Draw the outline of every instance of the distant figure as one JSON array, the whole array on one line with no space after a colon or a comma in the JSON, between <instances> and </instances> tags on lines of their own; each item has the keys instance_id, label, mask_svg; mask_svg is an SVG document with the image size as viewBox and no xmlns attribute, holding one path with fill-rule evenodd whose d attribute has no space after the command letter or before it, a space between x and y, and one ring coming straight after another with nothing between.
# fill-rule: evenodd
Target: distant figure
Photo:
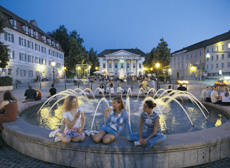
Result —
<instances>
[{"instance_id":1,"label":"distant figure","mask_svg":"<svg viewBox=\"0 0 230 168\"><path fill-rule=\"evenodd\" d=\"M13 95L12 96L11 92L7 91L3 94L3 99L0 105L0 109L1 113L0 114L0 132L2 129L2 123L11 122L16 120L17 116L17 112L18 108L17 101Z\"/></svg>"},{"instance_id":2,"label":"distant figure","mask_svg":"<svg viewBox=\"0 0 230 168\"><path fill-rule=\"evenodd\" d=\"M209 87L208 91L206 93L206 97L205 101L207 102L211 102L211 93L214 89L213 85L212 87Z\"/></svg>"},{"instance_id":3,"label":"distant figure","mask_svg":"<svg viewBox=\"0 0 230 168\"><path fill-rule=\"evenodd\" d=\"M89 85L87 85L83 92L80 94L85 95L89 95L90 94L90 90L91 90Z\"/></svg>"},{"instance_id":4,"label":"distant figure","mask_svg":"<svg viewBox=\"0 0 230 168\"><path fill-rule=\"evenodd\" d=\"M230 99L229 88L226 87L225 90L225 92L222 92L220 95L222 103L222 105L228 105L229 107L230 103Z\"/></svg>"},{"instance_id":5,"label":"distant figure","mask_svg":"<svg viewBox=\"0 0 230 168\"><path fill-rule=\"evenodd\" d=\"M117 94L122 94L120 93L125 94L128 92L126 90L122 89L122 84L119 84L117 90Z\"/></svg>"},{"instance_id":6,"label":"distant figure","mask_svg":"<svg viewBox=\"0 0 230 168\"><path fill-rule=\"evenodd\" d=\"M154 78L151 78L150 83L150 89L153 88L155 89L155 82Z\"/></svg>"},{"instance_id":7,"label":"distant figure","mask_svg":"<svg viewBox=\"0 0 230 168\"><path fill-rule=\"evenodd\" d=\"M171 90L166 91L169 93L173 91L172 90L172 85L168 85L168 89L171 89ZM171 93L170 95L172 95Z\"/></svg>"},{"instance_id":8,"label":"distant figure","mask_svg":"<svg viewBox=\"0 0 230 168\"><path fill-rule=\"evenodd\" d=\"M30 101L34 101L36 98L37 93L36 92L34 89L33 90L29 84L27 91L26 89L24 96L26 96L25 100L22 101L22 103L24 103Z\"/></svg>"},{"instance_id":9,"label":"distant figure","mask_svg":"<svg viewBox=\"0 0 230 168\"><path fill-rule=\"evenodd\" d=\"M101 88L99 90L99 94L101 94L105 93L105 90L103 84L101 84L99 88Z\"/></svg>"},{"instance_id":10,"label":"distant figure","mask_svg":"<svg viewBox=\"0 0 230 168\"><path fill-rule=\"evenodd\" d=\"M206 93L209 89L209 86L206 86L202 91L200 96L201 100L205 101L206 99Z\"/></svg>"},{"instance_id":11,"label":"distant figure","mask_svg":"<svg viewBox=\"0 0 230 168\"><path fill-rule=\"evenodd\" d=\"M41 92L36 88L38 87L34 87L34 89L36 92L36 96L35 100L41 100L42 96Z\"/></svg>"},{"instance_id":12,"label":"distant figure","mask_svg":"<svg viewBox=\"0 0 230 168\"><path fill-rule=\"evenodd\" d=\"M56 87L55 89L54 84L52 84L50 90L49 89L50 96L46 97L48 98L56 94Z\"/></svg>"},{"instance_id":13,"label":"distant figure","mask_svg":"<svg viewBox=\"0 0 230 168\"><path fill-rule=\"evenodd\" d=\"M211 93L211 97L210 95L211 99L211 102L215 104L221 104L221 99L220 101L221 98L218 94L219 87L218 86L214 86L214 89Z\"/></svg>"},{"instance_id":14,"label":"distant figure","mask_svg":"<svg viewBox=\"0 0 230 168\"><path fill-rule=\"evenodd\" d=\"M183 91L187 91L187 89L188 88L184 87L181 83L177 89L178 90Z\"/></svg>"}]
</instances>

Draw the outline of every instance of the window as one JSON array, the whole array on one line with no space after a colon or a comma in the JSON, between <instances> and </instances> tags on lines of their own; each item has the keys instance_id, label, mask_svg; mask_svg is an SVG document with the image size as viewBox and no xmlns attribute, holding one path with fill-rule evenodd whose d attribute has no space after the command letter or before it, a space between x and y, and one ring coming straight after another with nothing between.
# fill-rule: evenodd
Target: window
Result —
<instances>
[{"instance_id":1,"label":"window","mask_svg":"<svg viewBox=\"0 0 230 168\"><path fill-rule=\"evenodd\" d=\"M46 53L46 48L42 46L41 49L42 53Z\"/></svg>"},{"instance_id":2,"label":"window","mask_svg":"<svg viewBox=\"0 0 230 168\"><path fill-rule=\"evenodd\" d=\"M216 55L216 60L218 60L218 55Z\"/></svg>"},{"instance_id":3,"label":"window","mask_svg":"<svg viewBox=\"0 0 230 168\"><path fill-rule=\"evenodd\" d=\"M35 43L35 50L40 51L40 45L39 45Z\"/></svg>"},{"instance_id":4,"label":"window","mask_svg":"<svg viewBox=\"0 0 230 168\"><path fill-rule=\"evenodd\" d=\"M27 47L33 49L33 42L32 42L28 40L27 43Z\"/></svg>"},{"instance_id":5,"label":"window","mask_svg":"<svg viewBox=\"0 0 230 168\"><path fill-rule=\"evenodd\" d=\"M32 63L34 63L34 56L32 56Z\"/></svg>"},{"instance_id":6,"label":"window","mask_svg":"<svg viewBox=\"0 0 230 168\"><path fill-rule=\"evenodd\" d=\"M110 62L109 67L110 68L112 68L112 64Z\"/></svg>"},{"instance_id":7,"label":"window","mask_svg":"<svg viewBox=\"0 0 230 168\"><path fill-rule=\"evenodd\" d=\"M211 69L213 69L213 64L211 64Z\"/></svg>"},{"instance_id":8,"label":"window","mask_svg":"<svg viewBox=\"0 0 230 168\"><path fill-rule=\"evenodd\" d=\"M127 63L127 68L129 68L129 63Z\"/></svg>"},{"instance_id":9,"label":"window","mask_svg":"<svg viewBox=\"0 0 230 168\"><path fill-rule=\"evenodd\" d=\"M228 62L228 67L230 67L230 62Z\"/></svg>"},{"instance_id":10,"label":"window","mask_svg":"<svg viewBox=\"0 0 230 168\"><path fill-rule=\"evenodd\" d=\"M224 59L224 54L222 54L222 59Z\"/></svg>"},{"instance_id":11,"label":"window","mask_svg":"<svg viewBox=\"0 0 230 168\"><path fill-rule=\"evenodd\" d=\"M140 69L142 67L140 63L139 66Z\"/></svg>"},{"instance_id":12,"label":"window","mask_svg":"<svg viewBox=\"0 0 230 168\"><path fill-rule=\"evenodd\" d=\"M197 53L195 52L194 56L197 57Z\"/></svg>"},{"instance_id":13,"label":"window","mask_svg":"<svg viewBox=\"0 0 230 168\"><path fill-rule=\"evenodd\" d=\"M9 33L5 32L5 41L8 41L14 43L14 35Z\"/></svg>"},{"instance_id":14,"label":"window","mask_svg":"<svg viewBox=\"0 0 230 168\"><path fill-rule=\"evenodd\" d=\"M224 63L222 63L221 66L221 68L224 68Z\"/></svg>"},{"instance_id":15,"label":"window","mask_svg":"<svg viewBox=\"0 0 230 168\"><path fill-rule=\"evenodd\" d=\"M106 64L104 62L103 64L103 68L106 68Z\"/></svg>"},{"instance_id":16,"label":"window","mask_svg":"<svg viewBox=\"0 0 230 168\"><path fill-rule=\"evenodd\" d=\"M228 58L230 58L230 53L228 53Z\"/></svg>"},{"instance_id":17,"label":"window","mask_svg":"<svg viewBox=\"0 0 230 168\"><path fill-rule=\"evenodd\" d=\"M186 59L188 59L188 55L187 54Z\"/></svg>"},{"instance_id":18,"label":"window","mask_svg":"<svg viewBox=\"0 0 230 168\"><path fill-rule=\"evenodd\" d=\"M25 61L26 63L26 54L22 53L19 53L19 60L21 61Z\"/></svg>"},{"instance_id":19,"label":"window","mask_svg":"<svg viewBox=\"0 0 230 168\"><path fill-rule=\"evenodd\" d=\"M222 45L222 50L224 50L224 45Z\"/></svg>"},{"instance_id":20,"label":"window","mask_svg":"<svg viewBox=\"0 0 230 168\"><path fill-rule=\"evenodd\" d=\"M206 53L209 53L209 49L208 48Z\"/></svg>"},{"instance_id":21,"label":"window","mask_svg":"<svg viewBox=\"0 0 230 168\"><path fill-rule=\"evenodd\" d=\"M209 58L205 59L208 61L209 61Z\"/></svg>"},{"instance_id":22,"label":"window","mask_svg":"<svg viewBox=\"0 0 230 168\"><path fill-rule=\"evenodd\" d=\"M208 65L207 64L206 69L208 69Z\"/></svg>"},{"instance_id":23,"label":"window","mask_svg":"<svg viewBox=\"0 0 230 168\"><path fill-rule=\"evenodd\" d=\"M211 56L211 61L213 61L213 56Z\"/></svg>"},{"instance_id":24,"label":"window","mask_svg":"<svg viewBox=\"0 0 230 168\"><path fill-rule=\"evenodd\" d=\"M218 64L216 64L216 68L218 68Z\"/></svg>"},{"instance_id":25,"label":"window","mask_svg":"<svg viewBox=\"0 0 230 168\"><path fill-rule=\"evenodd\" d=\"M19 38L19 45L26 47L26 39L24 39L20 37Z\"/></svg>"},{"instance_id":26,"label":"window","mask_svg":"<svg viewBox=\"0 0 230 168\"><path fill-rule=\"evenodd\" d=\"M25 77L26 75L26 70L20 70L20 75L21 77Z\"/></svg>"},{"instance_id":27,"label":"window","mask_svg":"<svg viewBox=\"0 0 230 168\"><path fill-rule=\"evenodd\" d=\"M17 29L17 27L16 20L12 19L10 19L10 22L12 26L16 29Z\"/></svg>"},{"instance_id":28,"label":"window","mask_svg":"<svg viewBox=\"0 0 230 168\"><path fill-rule=\"evenodd\" d=\"M192 58L192 52L190 55L190 58Z\"/></svg>"},{"instance_id":29,"label":"window","mask_svg":"<svg viewBox=\"0 0 230 168\"><path fill-rule=\"evenodd\" d=\"M30 55L28 55L28 62L32 62L32 56Z\"/></svg>"},{"instance_id":30,"label":"window","mask_svg":"<svg viewBox=\"0 0 230 168\"><path fill-rule=\"evenodd\" d=\"M115 65L115 68L117 68L117 62Z\"/></svg>"},{"instance_id":31,"label":"window","mask_svg":"<svg viewBox=\"0 0 230 168\"><path fill-rule=\"evenodd\" d=\"M49 55L51 55L51 50L49 48Z\"/></svg>"},{"instance_id":32,"label":"window","mask_svg":"<svg viewBox=\"0 0 230 168\"><path fill-rule=\"evenodd\" d=\"M212 52L214 52L214 48L212 46Z\"/></svg>"},{"instance_id":33,"label":"window","mask_svg":"<svg viewBox=\"0 0 230 168\"><path fill-rule=\"evenodd\" d=\"M133 66L133 68L136 68L136 63L134 63Z\"/></svg>"},{"instance_id":34,"label":"window","mask_svg":"<svg viewBox=\"0 0 230 168\"><path fill-rule=\"evenodd\" d=\"M15 53L12 49L12 51L9 51L9 59L15 59Z\"/></svg>"},{"instance_id":35,"label":"window","mask_svg":"<svg viewBox=\"0 0 230 168\"><path fill-rule=\"evenodd\" d=\"M121 68L125 67L124 66L123 62L122 64L121 62Z\"/></svg>"},{"instance_id":36,"label":"window","mask_svg":"<svg viewBox=\"0 0 230 168\"><path fill-rule=\"evenodd\" d=\"M29 71L28 72L28 77L33 77L33 71L31 70Z\"/></svg>"},{"instance_id":37,"label":"window","mask_svg":"<svg viewBox=\"0 0 230 168\"><path fill-rule=\"evenodd\" d=\"M37 63L38 65L39 61L38 57L35 57L35 63Z\"/></svg>"},{"instance_id":38,"label":"window","mask_svg":"<svg viewBox=\"0 0 230 168\"><path fill-rule=\"evenodd\" d=\"M199 52L199 56L202 56L202 52L200 50Z\"/></svg>"},{"instance_id":39,"label":"window","mask_svg":"<svg viewBox=\"0 0 230 168\"><path fill-rule=\"evenodd\" d=\"M33 33L34 35L33 31L34 33L33 29L29 29L29 32L32 37L33 37Z\"/></svg>"}]
</instances>

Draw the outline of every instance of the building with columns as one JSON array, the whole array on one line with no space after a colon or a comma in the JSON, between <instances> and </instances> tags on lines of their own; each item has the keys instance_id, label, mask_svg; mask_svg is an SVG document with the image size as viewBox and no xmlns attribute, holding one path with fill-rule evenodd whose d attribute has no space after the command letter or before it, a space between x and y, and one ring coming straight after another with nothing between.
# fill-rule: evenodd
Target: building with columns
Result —
<instances>
[{"instance_id":1,"label":"building with columns","mask_svg":"<svg viewBox=\"0 0 230 168\"><path fill-rule=\"evenodd\" d=\"M209 78L217 78L217 79L221 76L230 76L230 31L227 32L203 41L194 44L176 51L171 54L171 61L170 65L172 70L172 79L201 79L203 75Z\"/></svg>"},{"instance_id":2,"label":"building with columns","mask_svg":"<svg viewBox=\"0 0 230 168\"><path fill-rule=\"evenodd\" d=\"M3 14L3 18L7 21L6 26L4 29L4 33L0 34L0 40L4 45L8 45L9 50L9 61L8 65L5 69L0 68L0 76L11 76L14 82L19 81L23 83L27 83L45 78L52 80L53 78L53 69L54 69L55 78L61 78L64 74L64 52L61 47L60 44L40 29L37 24L35 20L25 20L21 18L12 12L0 6L0 10ZM55 62L55 66L53 68L51 62Z\"/></svg>"},{"instance_id":3,"label":"building with columns","mask_svg":"<svg viewBox=\"0 0 230 168\"><path fill-rule=\"evenodd\" d=\"M120 77L126 76L133 75L137 76L144 75L144 70L143 63L145 59L145 53L139 49L135 48L137 49L107 49L100 53L98 56L100 67L99 71L105 75L119 76Z\"/></svg>"}]
</instances>

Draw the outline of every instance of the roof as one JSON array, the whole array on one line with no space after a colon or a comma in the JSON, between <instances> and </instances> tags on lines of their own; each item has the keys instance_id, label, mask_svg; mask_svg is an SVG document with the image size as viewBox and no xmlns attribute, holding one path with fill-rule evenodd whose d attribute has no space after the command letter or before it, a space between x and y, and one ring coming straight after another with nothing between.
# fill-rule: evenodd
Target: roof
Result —
<instances>
[{"instance_id":1,"label":"roof","mask_svg":"<svg viewBox=\"0 0 230 168\"><path fill-rule=\"evenodd\" d=\"M6 26L7 27L25 35L31 37L29 38L34 38L34 39L39 41L42 42L47 45L63 52L64 52L60 45L59 42L54 39L48 35L38 27L36 21L34 20L28 20L28 21L23 19L12 12L8 10L0 5L0 11L2 12L3 16L3 18L7 21ZM23 28L23 26L27 26L29 28L27 29L32 29L34 31L38 32L38 38L37 38L33 35L32 37L28 32L27 35ZM50 46L49 43L45 43L43 39L42 40L42 36L45 36L47 42L47 39L51 39L55 43L54 46L52 43ZM18 28L14 28L12 24L10 22L11 18L12 19L16 21L16 27ZM56 44L59 44L59 47L58 47L55 44Z\"/></svg>"},{"instance_id":2,"label":"roof","mask_svg":"<svg viewBox=\"0 0 230 168\"><path fill-rule=\"evenodd\" d=\"M103 57L108 54L110 54L116 52L120 50L124 50L129 52L142 56L140 57L145 57L146 54L142 51L140 49L136 48L137 49L107 49L98 54L98 57Z\"/></svg>"},{"instance_id":3,"label":"roof","mask_svg":"<svg viewBox=\"0 0 230 168\"><path fill-rule=\"evenodd\" d=\"M230 29L229 32L224 33L211 38L200 42L194 44L184 48L176 51L170 54L172 55L176 53L181 52L181 51L186 50L187 52L195 50L201 48L203 48L210 45L217 43L221 41L229 40L230 38Z\"/></svg>"}]
</instances>

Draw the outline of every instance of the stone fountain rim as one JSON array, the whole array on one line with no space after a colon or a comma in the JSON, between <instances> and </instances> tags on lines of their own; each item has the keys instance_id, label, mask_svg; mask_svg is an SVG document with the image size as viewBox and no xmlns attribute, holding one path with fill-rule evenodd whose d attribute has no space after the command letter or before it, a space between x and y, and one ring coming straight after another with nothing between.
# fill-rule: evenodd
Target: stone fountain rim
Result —
<instances>
[{"instance_id":1,"label":"stone fountain rim","mask_svg":"<svg viewBox=\"0 0 230 168\"><path fill-rule=\"evenodd\" d=\"M7 123L3 124L4 129L3 132L3 139L5 134L4 132L8 132L15 137L37 144L55 148L66 149L82 152L88 152L97 153L95 152L104 153L163 153L177 151L182 151L207 147L222 143L230 140L230 121L225 122L224 124L220 126L198 131L179 134L166 135L166 141L162 142L156 149L152 148L146 152L143 147L135 147L133 143L129 142L125 137L119 137L116 141L109 145L105 145L101 143L95 144L88 136L84 142L78 143L73 142L66 144L60 142L56 143L51 139L48 138L50 131L40 127L32 125L26 122L19 118L14 122ZM19 109L20 112L34 105L41 103L42 102L34 102L28 103L22 105ZM230 112L218 105L202 102L202 103L210 105L213 107L217 108L225 113L230 117Z\"/></svg>"}]
</instances>

